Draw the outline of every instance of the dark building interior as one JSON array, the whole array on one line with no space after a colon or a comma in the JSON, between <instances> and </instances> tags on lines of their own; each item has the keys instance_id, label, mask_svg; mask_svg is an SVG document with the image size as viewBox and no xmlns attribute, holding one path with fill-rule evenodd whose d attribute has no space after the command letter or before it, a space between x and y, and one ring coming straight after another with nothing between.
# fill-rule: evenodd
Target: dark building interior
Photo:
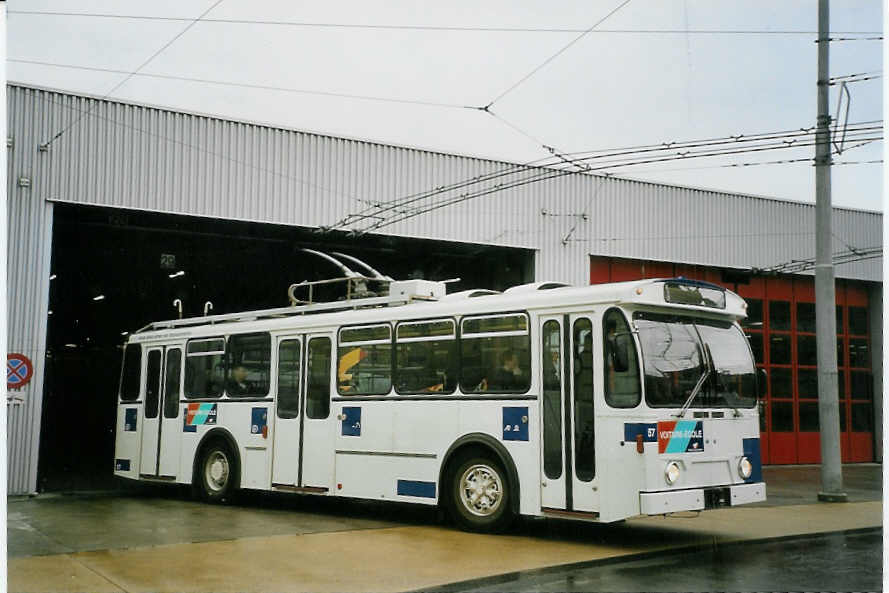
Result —
<instances>
[{"instance_id":1,"label":"dark building interior","mask_svg":"<svg viewBox=\"0 0 889 593\"><path fill-rule=\"evenodd\" d=\"M533 280L534 253L529 250L373 235L351 236L344 233L319 233L314 229L62 204L55 204L46 369L38 480L39 491L111 488L117 389L123 344L128 334L151 322L178 317L172 301L180 299L184 317L203 315L205 302L212 302L214 314L288 306L287 289L292 283L341 276L339 268L320 257L303 252L303 248L350 254L395 279L420 278L435 280L462 278L448 286L449 293L469 288L502 289Z\"/></svg>"}]
</instances>

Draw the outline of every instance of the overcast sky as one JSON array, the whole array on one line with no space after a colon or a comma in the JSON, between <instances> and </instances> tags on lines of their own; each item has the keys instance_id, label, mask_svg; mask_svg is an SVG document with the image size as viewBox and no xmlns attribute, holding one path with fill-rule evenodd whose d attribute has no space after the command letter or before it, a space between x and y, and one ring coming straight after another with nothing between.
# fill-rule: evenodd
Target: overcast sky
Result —
<instances>
[{"instance_id":1,"label":"overcast sky","mask_svg":"<svg viewBox=\"0 0 889 593\"><path fill-rule=\"evenodd\" d=\"M524 133L483 112L458 106L484 106L578 36L578 32L467 31L317 26L327 24L454 26L480 28L586 29L620 5L622 0L544 1L540 0L360 1L222 0L205 18L300 22L312 25L198 22L160 53L140 73L456 105L451 107L377 101L134 76L112 93L115 98L329 134L519 162L545 157L544 143L565 153L812 127L815 121L817 52L814 34L651 33L638 30L700 30L816 31L817 0L632 0L591 32L493 104L492 111ZM132 72L212 5L216 0L100 1L12 0L8 1L8 58ZM814 171L808 163L719 168L715 165L812 157L813 147L614 170L623 176L814 202ZM8 80L104 96L120 83L125 74L9 62ZM834 205L882 210L882 164L849 164L833 169ZM881 42L861 40L831 43L831 76L882 70ZM882 32L881 0L832 1L831 31ZM882 119L882 80L851 83L850 123ZM175 17L183 20L124 19L81 16L20 14L15 11L44 11ZM881 141L836 156L835 161L869 161L883 158ZM832 88L831 111L836 107L836 87Z\"/></svg>"}]
</instances>

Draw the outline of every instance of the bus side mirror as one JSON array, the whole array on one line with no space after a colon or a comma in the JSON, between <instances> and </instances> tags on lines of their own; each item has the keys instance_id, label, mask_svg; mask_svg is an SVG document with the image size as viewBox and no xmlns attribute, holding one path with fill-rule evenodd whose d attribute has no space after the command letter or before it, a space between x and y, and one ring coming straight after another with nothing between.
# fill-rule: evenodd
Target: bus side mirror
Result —
<instances>
[{"instance_id":1,"label":"bus side mirror","mask_svg":"<svg viewBox=\"0 0 889 593\"><path fill-rule=\"evenodd\" d=\"M757 383L757 392L759 400L764 400L766 396L767 390L767 371L763 368L758 368L756 373Z\"/></svg>"}]
</instances>

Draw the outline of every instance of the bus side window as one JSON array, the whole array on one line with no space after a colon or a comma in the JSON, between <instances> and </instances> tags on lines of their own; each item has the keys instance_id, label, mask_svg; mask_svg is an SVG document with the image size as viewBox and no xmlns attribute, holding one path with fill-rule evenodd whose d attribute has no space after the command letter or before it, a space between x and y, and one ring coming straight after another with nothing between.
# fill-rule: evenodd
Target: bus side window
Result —
<instances>
[{"instance_id":1,"label":"bus side window","mask_svg":"<svg viewBox=\"0 0 889 593\"><path fill-rule=\"evenodd\" d=\"M224 370L225 340L221 338L190 340L186 348L185 383L185 397L190 398L220 397L223 391L224 381Z\"/></svg>"},{"instance_id":2,"label":"bus side window","mask_svg":"<svg viewBox=\"0 0 889 593\"><path fill-rule=\"evenodd\" d=\"M158 413L161 379L161 350L149 350L146 371L145 418L156 418Z\"/></svg>"},{"instance_id":3,"label":"bus side window","mask_svg":"<svg viewBox=\"0 0 889 593\"><path fill-rule=\"evenodd\" d=\"M594 388L594 381L592 333L592 326L589 319L583 318L574 321L574 364L573 391L574 407L575 471L578 478L586 483L595 477Z\"/></svg>"},{"instance_id":4,"label":"bus side window","mask_svg":"<svg viewBox=\"0 0 889 593\"><path fill-rule=\"evenodd\" d=\"M392 333L389 324L369 326L344 328L340 330L339 339L337 373L338 391L340 395L384 395L390 392L392 384Z\"/></svg>"},{"instance_id":5,"label":"bus side window","mask_svg":"<svg viewBox=\"0 0 889 593\"><path fill-rule=\"evenodd\" d=\"M125 349L121 378L120 397L121 401L134 401L138 399L140 394L141 358L141 345L137 344L128 344Z\"/></svg>"},{"instance_id":6,"label":"bus side window","mask_svg":"<svg viewBox=\"0 0 889 593\"><path fill-rule=\"evenodd\" d=\"M165 418L176 418L178 415L178 408L180 396L181 364L181 360L182 352L180 348L174 348L167 351L165 386L164 395L164 402L163 406Z\"/></svg>"},{"instance_id":7,"label":"bus side window","mask_svg":"<svg viewBox=\"0 0 889 593\"><path fill-rule=\"evenodd\" d=\"M456 389L458 361L455 325L453 319L414 323L402 323L397 326L396 353L396 391L401 394L424 393L453 393Z\"/></svg>"},{"instance_id":8,"label":"bus side window","mask_svg":"<svg viewBox=\"0 0 889 593\"><path fill-rule=\"evenodd\" d=\"M493 317L478 317L464 318L462 322L461 349L461 390L465 393L491 392L500 393L524 393L530 388L531 372L530 339L528 319L525 314L511 314Z\"/></svg>"},{"instance_id":9,"label":"bus side window","mask_svg":"<svg viewBox=\"0 0 889 593\"><path fill-rule=\"evenodd\" d=\"M323 419L328 417L330 408L330 379L331 357L331 342L329 338L323 337L317 337L310 340L308 344L307 366L306 401L306 417L313 419Z\"/></svg>"},{"instance_id":10,"label":"bus side window","mask_svg":"<svg viewBox=\"0 0 889 593\"><path fill-rule=\"evenodd\" d=\"M270 377L271 340L269 333L255 333L230 336L227 347L226 382L226 392L229 397L263 397L269 395Z\"/></svg>"},{"instance_id":11,"label":"bus side window","mask_svg":"<svg viewBox=\"0 0 889 593\"><path fill-rule=\"evenodd\" d=\"M637 358L635 346L627 321L621 312L617 309L611 309L605 313L603 326L604 341L605 400L609 406L619 408L631 408L637 406L641 400L641 393Z\"/></svg>"},{"instance_id":12,"label":"bus side window","mask_svg":"<svg viewBox=\"0 0 889 593\"><path fill-rule=\"evenodd\" d=\"M550 479L559 479L562 474L562 372L563 365L561 357L562 339L559 322L554 320L549 320L544 323L542 335L543 397L543 455L545 476Z\"/></svg>"},{"instance_id":13,"label":"bus side window","mask_svg":"<svg viewBox=\"0 0 889 593\"><path fill-rule=\"evenodd\" d=\"M298 418L300 405L299 396L300 372L300 342L296 340L285 340L280 343L278 361L278 387L277 391L278 397L277 414L279 418Z\"/></svg>"}]
</instances>

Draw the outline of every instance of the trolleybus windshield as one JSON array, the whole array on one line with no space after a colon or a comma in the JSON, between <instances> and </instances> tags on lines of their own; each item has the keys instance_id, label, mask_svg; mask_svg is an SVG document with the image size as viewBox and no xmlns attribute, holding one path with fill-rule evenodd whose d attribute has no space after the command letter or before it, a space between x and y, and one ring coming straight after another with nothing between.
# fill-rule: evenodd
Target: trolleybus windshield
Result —
<instances>
[{"instance_id":1,"label":"trolleybus windshield","mask_svg":"<svg viewBox=\"0 0 889 593\"><path fill-rule=\"evenodd\" d=\"M637 311L633 318L641 343L645 381L645 395L648 405L654 407L683 407L702 375L712 366L710 375L696 396L690 403L690 408L715 407L752 408L756 403L756 388L755 367L750 349L742 332L733 323L708 319L672 316ZM703 344L707 344L712 362L705 357Z\"/></svg>"}]
</instances>

